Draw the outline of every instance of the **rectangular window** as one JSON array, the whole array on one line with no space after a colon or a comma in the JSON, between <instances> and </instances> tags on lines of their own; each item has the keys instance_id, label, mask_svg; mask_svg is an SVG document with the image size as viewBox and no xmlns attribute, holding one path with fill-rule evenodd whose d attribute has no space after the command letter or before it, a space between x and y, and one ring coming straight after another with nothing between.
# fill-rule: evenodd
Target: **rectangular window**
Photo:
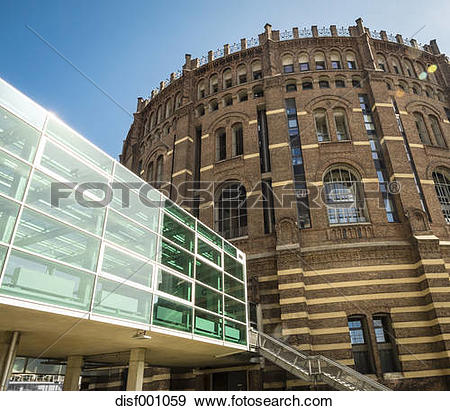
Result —
<instances>
[{"instance_id":1,"label":"rectangular window","mask_svg":"<svg viewBox=\"0 0 450 411\"><path fill-rule=\"evenodd\" d=\"M233 321L225 320L225 339L226 341L238 344L246 345L246 337L247 339L246 332L246 326L242 324L239 324Z\"/></svg>"},{"instance_id":2,"label":"rectangular window","mask_svg":"<svg viewBox=\"0 0 450 411\"><path fill-rule=\"evenodd\" d=\"M191 228L195 228L195 219L191 215L186 212L180 207L174 204L171 200L167 199L166 198L164 206L164 210Z\"/></svg>"},{"instance_id":3,"label":"rectangular window","mask_svg":"<svg viewBox=\"0 0 450 411\"><path fill-rule=\"evenodd\" d=\"M11 156L1 151L0 152L0 193L4 194L18 200L22 200L25 188L30 171L30 167Z\"/></svg>"},{"instance_id":4,"label":"rectangular window","mask_svg":"<svg viewBox=\"0 0 450 411\"><path fill-rule=\"evenodd\" d=\"M226 296L225 295L224 304L224 313L226 316L238 321L242 322L246 322L246 308L245 304L235 300Z\"/></svg>"},{"instance_id":5,"label":"rectangular window","mask_svg":"<svg viewBox=\"0 0 450 411\"><path fill-rule=\"evenodd\" d=\"M171 295L188 301L192 301L192 283L181 278L166 271L159 269L157 278L156 287L160 291Z\"/></svg>"},{"instance_id":6,"label":"rectangular window","mask_svg":"<svg viewBox=\"0 0 450 411\"><path fill-rule=\"evenodd\" d=\"M239 262L233 258L228 256L226 253L224 256L224 263L225 271L235 277L241 280L245 279L244 278L243 265Z\"/></svg>"},{"instance_id":7,"label":"rectangular window","mask_svg":"<svg viewBox=\"0 0 450 411\"><path fill-rule=\"evenodd\" d=\"M207 259L215 264L219 266L221 266L221 252L200 239L198 239L197 250L198 255L199 255Z\"/></svg>"},{"instance_id":8,"label":"rectangular window","mask_svg":"<svg viewBox=\"0 0 450 411\"><path fill-rule=\"evenodd\" d=\"M80 270L78 270L18 251L13 250L9 258L5 271L0 293L45 303L58 305L58 306L83 310L89 312L95 276Z\"/></svg>"},{"instance_id":9,"label":"rectangular window","mask_svg":"<svg viewBox=\"0 0 450 411\"><path fill-rule=\"evenodd\" d=\"M221 248L222 246L222 238L219 236L213 231L198 221L197 224L197 232L205 238L210 241L214 244Z\"/></svg>"},{"instance_id":10,"label":"rectangular window","mask_svg":"<svg viewBox=\"0 0 450 411\"><path fill-rule=\"evenodd\" d=\"M332 70L333 69L341 69L341 62L339 61L331 61Z\"/></svg>"},{"instance_id":11,"label":"rectangular window","mask_svg":"<svg viewBox=\"0 0 450 411\"><path fill-rule=\"evenodd\" d=\"M19 204L13 202L2 197L0 197L0 241L7 243L11 242L10 241L14 225L16 221L19 209Z\"/></svg>"},{"instance_id":12,"label":"rectangular window","mask_svg":"<svg viewBox=\"0 0 450 411\"><path fill-rule=\"evenodd\" d=\"M217 134L216 143L216 160L219 161L226 159L226 133L225 131L221 131Z\"/></svg>"},{"instance_id":13,"label":"rectangular window","mask_svg":"<svg viewBox=\"0 0 450 411\"><path fill-rule=\"evenodd\" d=\"M242 283L225 274L224 277L224 292L227 294L243 301L245 300L245 285Z\"/></svg>"},{"instance_id":14,"label":"rectangular window","mask_svg":"<svg viewBox=\"0 0 450 411\"><path fill-rule=\"evenodd\" d=\"M21 248L64 262L93 271L97 270L96 269L99 250L100 240L75 229L57 221L30 210L26 209L21 214L20 222L14 240L14 245Z\"/></svg>"},{"instance_id":15,"label":"rectangular window","mask_svg":"<svg viewBox=\"0 0 450 411\"><path fill-rule=\"evenodd\" d=\"M316 70L325 70L326 68L325 61L316 61Z\"/></svg>"},{"instance_id":16,"label":"rectangular window","mask_svg":"<svg viewBox=\"0 0 450 411\"><path fill-rule=\"evenodd\" d=\"M284 73L292 73L294 71L294 67L293 64L288 64L290 65L284 65L283 68Z\"/></svg>"},{"instance_id":17,"label":"rectangular window","mask_svg":"<svg viewBox=\"0 0 450 411\"><path fill-rule=\"evenodd\" d=\"M268 132L266 110L262 109L257 111L258 134L258 138L260 157L260 168L262 173L269 172L271 171L270 157L269 150L269 137Z\"/></svg>"},{"instance_id":18,"label":"rectangular window","mask_svg":"<svg viewBox=\"0 0 450 411\"><path fill-rule=\"evenodd\" d=\"M102 278L98 278L97 282L93 307L92 311L96 313L129 320L145 323L149 324L152 297L151 293L120 283Z\"/></svg>"},{"instance_id":19,"label":"rectangular window","mask_svg":"<svg viewBox=\"0 0 450 411\"><path fill-rule=\"evenodd\" d=\"M196 279L201 282L222 291L222 272L214 268L208 264L198 260L196 262Z\"/></svg>"},{"instance_id":20,"label":"rectangular window","mask_svg":"<svg viewBox=\"0 0 450 411\"><path fill-rule=\"evenodd\" d=\"M262 180L263 209L264 225L264 230L265 234L273 233L275 226L274 198L272 188L272 182L271 178L266 180Z\"/></svg>"},{"instance_id":21,"label":"rectangular window","mask_svg":"<svg viewBox=\"0 0 450 411\"><path fill-rule=\"evenodd\" d=\"M195 310L194 334L196 334L214 338L221 339L223 338L223 319L219 317L212 314L206 313L200 310Z\"/></svg>"},{"instance_id":22,"label":"rectangular window","mask_svg":"<svg viewBox=\"0 0 450 411\"><path fill-rule=\"evenodd\" d=\"M300 71L309 71L309 63L300 63Z\"/></svg>"},{"instance_id":23,"label":"rectangular window","mask_svg":"<svg viewBox=\"0 0 450 411\"><path fill-rule=\"evenodd\" d=\"M399 372L399 364L392 336L393 331L390 322L390 318L386 315L375 315L373 318L373 323L377 345L378 351L380 358L382 373Z\"/></svg>"},{"instance_id":24,"label":"rectangular window","mask_svg":"<svg viewBox=\"0 0 450 411\"><path fill-rule=\"evenodd\" d=\"M193 274L194 257L186 252L170 244L163 240L162 242L160 262L164 265L192 278Z\"/></svg>"},{"instance_id":25,"label":"rectangular window","mask_svg":"<svg viewBox=\"0 0 450 411\"><path fill-rule=\"evenodd\" d=\"M168 216L169 215L164 214L162 228L162 233L164 237L170 240L179 245L187 250L192 252L194 249L194 232L180 224L176 221Z\"/></svg>"},{"instance_id":26,"label":"rectangular window","mask_svg":"<svg viewBox=\"0 0 450 411\"><path fill-rule=\"evenodd\" d=\"M348 326L350 334L350 340L351 342L356 371L365 374L370 374L374 372L373 361L370 349L370 346L367 331L367 325L364 317L348 317Z\"/></svg>"},{"instance_id":27,"label":"rectangular window","mask_svg":"<svg viewBox=\"0 0 450 411\"><path fill-rule=\"evenodd\" d=\"M209 288L205 287L201 285L197 284L195 288L195 305L206 310L214 312L218 314L223 314L223 299L222 294L214 291Z\"/></svg>"},{"instance_id":28,"label":"rectangular window","mask_svg":"<svg viewBox=\"0 0 450 411\"><path fill-rule=\"evenodd\" d=\"M187 332L192 332L192 307L157 296L154 297L153 316L153 325L157 325L162 327L174 329Z\"/></svg>"}]
</instances>

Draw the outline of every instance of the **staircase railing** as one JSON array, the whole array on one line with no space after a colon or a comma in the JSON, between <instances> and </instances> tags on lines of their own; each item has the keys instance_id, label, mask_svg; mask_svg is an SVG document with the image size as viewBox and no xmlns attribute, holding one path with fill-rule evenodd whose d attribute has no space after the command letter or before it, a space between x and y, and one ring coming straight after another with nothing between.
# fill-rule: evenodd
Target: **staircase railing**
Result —
<instances>
[{"instance_id":1,"label":"staircase railing","mask_svg":"<svg viewBox=\"0 0 450 411\"><path fill-rule=\"evenodd\" d=\"M351 368L338 363L322 355L308 355L273 337L255 330L250 330L249 341L258 349L262 356L266 358L292 374L308 382L317 382L322 381L339 390L384 391L390 391L387 387L356 371Z\"/></svg>"}]
</instances>

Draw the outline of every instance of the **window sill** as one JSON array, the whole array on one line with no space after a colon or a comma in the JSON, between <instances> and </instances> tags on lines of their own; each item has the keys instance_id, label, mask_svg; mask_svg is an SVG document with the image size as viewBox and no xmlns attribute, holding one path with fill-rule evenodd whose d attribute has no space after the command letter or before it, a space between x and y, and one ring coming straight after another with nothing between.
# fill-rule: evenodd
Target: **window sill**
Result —
<instances>
[{"instance_id":1,"label":"window sill","mask_svg":"<svg viewBox=\"0 0 450 411\"><path fill-rule=\"evenodd\" d=\"M221 164L235 160L242 160L243 158L243 153L242 155L238 155L231 157L219 160L216 160L215 163L216 165L220 166Z\"/></svg>"},{"instance_id":2,"label":"window sill","mask_svg":"<svg viewBox=\"0 0 450 411\"><path fill-rule=\"evenodd\" d=\"M333 224L329 224L329 228L341 227L354 226L369 226L373 224L370 222L359 222L357 223L349 223Z\"/></svg>"},{"instance_id":3,"label":"window sill","mask_svg":"<svg viewBox=\"0 0 450 411\"><path fill-rule=\"evenodd\" d=\"M403 379L404 377L402 373L400 372L393 372L389 373L384 373L383 375L383 379L388 380L394 380Z\"/></svg>"},{"instance_id":4,"label":"window sill","mask_svg":"<svg viewBox=\"0 0 450 411\"><path fill-rule=\"evenodd\" d=\"M244 236L236 237L225 239L230 242L233 241L248 240L248 235L246 235Z\"/></svg>"}]
</instances>

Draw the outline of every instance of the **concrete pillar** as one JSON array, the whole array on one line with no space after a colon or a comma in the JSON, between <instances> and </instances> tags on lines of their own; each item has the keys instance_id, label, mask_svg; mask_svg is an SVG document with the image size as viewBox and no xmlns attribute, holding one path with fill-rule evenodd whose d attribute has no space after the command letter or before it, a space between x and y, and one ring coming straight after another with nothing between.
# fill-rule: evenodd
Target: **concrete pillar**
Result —
<instances>
[{"instance_id":1,"label":"concrete pillar","mask_svg":"<svg viewBox=\"0 0 450 411\"><path fill-rule=\"evenodd\" d=\"M63 391L79 391L79 382L81 374L83 363L83 356L69 356L67 359L66 371L64 379Z\"/></svg>"},{"instance_id":2,"label":"concrete pillar","mask_svg":"<svg viewBox=\"0 0 450 411\"><path fill-rule=\"evenodd\" d=\"M6 390L9 379L12 371L13 365L16 355L18 345L20 337L20 334L17 330L12 332L4 332L0 333L0 391Z\"/></svg>"},{"instance_id":3,"label":"concrete pillar","mask_svg":"<svg viewBox=\"0 0 450 411\"><path fill-rule=\"evenodd\" d=\"M140 391L142 390L144 374L145 362L145 358L146 348L135 348L130 350L130 355L128 371L127 384L126 391Z\"/></svg>"}]
</instances>

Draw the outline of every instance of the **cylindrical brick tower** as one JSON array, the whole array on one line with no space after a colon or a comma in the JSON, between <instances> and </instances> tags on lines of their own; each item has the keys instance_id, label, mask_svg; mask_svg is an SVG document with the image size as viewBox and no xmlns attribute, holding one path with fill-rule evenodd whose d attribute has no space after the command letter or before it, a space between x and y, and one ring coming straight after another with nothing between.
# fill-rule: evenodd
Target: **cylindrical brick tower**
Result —
<instances>
[{"instance_id":1,"label":"cylindrical brick tower","mask_svg":"<svg viewBox=\"0 0 450 411\"><path fill-rule=\"evenodd\" d=\"M173 74L147 99L139 98L134 120L123 146L121 162L157 187L247 253L248 284L254 318L261 330L311 354L320 353L370 375L394 389L449 389L450 367L450 153L450 67L447 57L439 51L436 41L422 47L417 41L367 29L359 18L355 26L276 31L268 24L257 39L244 39L199 59L187 55L182 71ZM308 389L306 384L267 362L235 368L234 372L247 373L247 389ZM214 384L203 375L172 372L171 388L214 388Z\"/></svg>"}]
</instances>

